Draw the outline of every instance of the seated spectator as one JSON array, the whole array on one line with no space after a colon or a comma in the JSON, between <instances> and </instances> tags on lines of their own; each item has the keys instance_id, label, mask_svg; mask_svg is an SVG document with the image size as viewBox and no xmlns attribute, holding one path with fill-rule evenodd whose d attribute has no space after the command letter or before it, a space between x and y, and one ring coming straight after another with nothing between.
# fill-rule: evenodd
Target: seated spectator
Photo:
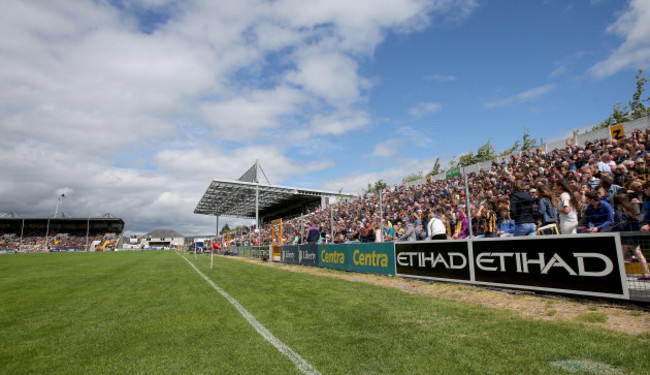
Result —
<instances>
[{"instance_id":1,"label":"seated spectator","mask_svg":"<svg viewBox=\"0 0 650 375\"><path fill-rule=\"evenodd\" d=\"M634 182L641 184L644 182L639 179L638 171L634 170L629 170L627 174L627 179L625 183L624 183L622 187L630 193L632 189L631 188L631 184L636 183Z\"/></svg>"},{"instance_id":2,"label":"seated spectator","mask_svg":"<svg viewBox=\"0 0 650 375\"><path fill-rule=\"evenodd\" d=\"M394 224L394 231L395 233L394 238L396 239L400 239L403 235L405 231L405 229L401 226L403 225L401 221L399 221Z\"/></svg>"},{"instance_id":3,"label":"seated spectator","mask_svg":"<svg viewBox=\"0 0 650 375\"><path fill-rule=\"evenodd\" d=\"M612 177L613 177L612 166L616 167L616 163L613 162L609 153L606 152L601 155L600 161L598 163L598 169L601 175L601 177L606 174Z\"/></svg>"},{"instance_id":4,"label":"seated spectator","mask_svg":"<svg viewBox=\"0 0 650 375\"><path fill-rule=\"evenodd\" d=\"M497 223L497 235L500 237L510 237L514 236L515 226L515 222L511 219L510 214L510 209L506 206L502 206L499 210L499 217Z\"/></svg>"},{"instance_id":5,"label":"seated spectator","mask_svg":"<svg viewBox=\"0 0 650 375\"><path fill-rule=\"evenodd\" d=\"M488 201L481 204L476 214L478 223L477 224L477 231L474 235L478 238L482 238L485 237L489 238L497 236L497 216L493 208L494 206L492 202Z\"/></svg>"},{"instance_id":6,"label":"seated spectator","mask_svg":"<svg viewBox=\"0 0 650 375\"><path fill-rule=\"evenodd\" d=\"M603 200L600 200L598 196L595 192L588 192L586 195L588 206L586 214L587 218L587 226L578 230L579 233L589 232L594 233L601 231L611 231L611 228L614 224L614 213L610 204Z\"/></svg>"},{"instance_id":7,"label":"seated spectator","mask_svg":"<svg viewBox=\"0 0 650 375\"><path fill-rule=\"evenodd\" d=\"M388 226L387 226L384 231L386 236L389 235L393 237L396 234L392 224L389 220L388 222Z\"/></svg>"},{"instance_id":8,"label":"seated spectator","mask_svg":"<svg viewBox=\"0 0 650 375\"><path fill-rule=\"evenodd\" d=\"M636 159L635 164L635 170L638 174L641 181L644 182L648 181L648 167L646 163L645 158L640 157Z\"/></svg>"},{"instance_id":9,"label":"seated spectator","mask_svg":"<svg viewBox=\"0 0 650 375\"><path fill-rule=\"evenodd\" d=\"M454 200L451 205L452 207L450 215L449 213L448 234L449 238L454 239L466 239L469 235L469 221L466 216L464 212L459 208L456 200Z\"/></svg>"},{"instance_id":10,"label":"seated spectator","mask_svg":"<svg viewBox=\"0 0 650 375\"><path fill-rule=\"evenodd\" d=\"M601 177L600 186L604 188L608 193L609 196L610 194L610 199L614 195L624 190L621 186L614 184L614 180L611 176L607 175L606 175Z\"/></svg>"}]
</instances>

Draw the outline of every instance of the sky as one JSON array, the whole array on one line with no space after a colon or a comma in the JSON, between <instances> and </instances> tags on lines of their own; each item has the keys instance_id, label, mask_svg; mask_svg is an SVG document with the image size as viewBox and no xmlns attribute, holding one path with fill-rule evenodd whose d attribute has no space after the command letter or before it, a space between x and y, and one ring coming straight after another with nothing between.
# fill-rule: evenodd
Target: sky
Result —
<instances>
[{"instance_id":1,"label":"sky","mask_svg":"<svg viewBox=\"0 0 650 375\"><path fill-rule=\"evenodd\" d=\"M615 103L627 104L635 89L637 69L650 66L650 0L541 0L519 1L459 0L271 0L109 0L3 0L0 15L0 212L14 212L22 217L52 217L60 194L67 194L59 209L72 217L97 217L107 213L124 219L127 233L143 233L162 228L174 229L186 235L215 233L215 218L192 213L212 179L236 179L258 160L272 184L353 193L380 179L396 185L408 174L430 171L438 157L444 169L452 159L489 141L499 152L510 147L528 129L532 137L549 141L565 138L572 130L588 128L608 118ZM249 222L223 218L220 223L232 226Z\"/></svg>"}]
</instances>

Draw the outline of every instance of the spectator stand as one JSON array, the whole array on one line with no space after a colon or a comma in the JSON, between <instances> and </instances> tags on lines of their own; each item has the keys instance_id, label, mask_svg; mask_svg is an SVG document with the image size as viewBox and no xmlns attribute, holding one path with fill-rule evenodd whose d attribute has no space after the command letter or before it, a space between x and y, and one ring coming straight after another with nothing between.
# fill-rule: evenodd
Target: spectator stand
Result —
<instances>
[{"instance_id":1,"label":"spectator stand","mask_svg":"<svg viewBox=\"0 0 650 375\"><path fill-rule=\"evenodd\" d=\"M78 251L93 251L91 244L102 242L102 249L116 247L119 237L123 233L124 221L109 214L105 215L99 218L34 218L0 217L0 251L11 252L55 252Z\"/></svg>"},{"instance_id":2,"label":"spectator stand","mask_svg":"<svg viewBox=\"0 0 650 375\"><path fill-rule=\"evenodd\" d=\"M342 199L333 204L323 205L301 216L283 217L285 243L304 243L305 230L304 223L320 227L323 238L320 243L356 243L369 241L368 231L379 221L382 241L403 241L402 235L410 223L422 233L422 228L436 210L441 208L450 239L455 231L467 231L457 238L472 237L468 230L474 223L478 236L495 235L486 228L483 219L477 216L484 206L490 203L494 212L507 212L510 207L510 196L516 181L524 181L527 191L542 185L553 189L557 181L566 180L580 195L580 203L583 207L579 215L584 217L584 192L600 189L598 163L602 156L611 153L613 167L618 165L616 178L622 182L634 174L626 172L626 167L648 181L650 174L647 167L643 167L643 161L650 162L650 156L645 151L650 145L648 118L623 124L625 138L618 143L612 140L612 133L607 129L591 132L574 139L554 143L466 168L463 175L448 178L444 175L414 183L391 187L377 193L368 193L355 199ZM644 239L638 239L638 248L625 243L630 234L622 234L621 239L627 254L625 267L633 298L648 298L650 283L642 279L647 277L641 258L648 258L649 244ZM650 207L650 194L644 199L641 181L633 181L632 190L625 190L641 217ZM270 242L270 222L261 226L260 240L263 245ZM468 219L469 225L462 223L457 218ZM426 233L418 237L418 241L428 238Z\"/></svg>"}]
</instances>

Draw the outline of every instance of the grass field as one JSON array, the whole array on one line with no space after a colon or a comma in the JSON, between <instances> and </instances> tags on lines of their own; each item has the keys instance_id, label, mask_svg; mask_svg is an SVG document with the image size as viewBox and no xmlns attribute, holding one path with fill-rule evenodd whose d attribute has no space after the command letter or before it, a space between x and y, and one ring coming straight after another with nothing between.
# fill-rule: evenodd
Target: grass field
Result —
<instances>
[{"instance_id":1,"label":"grass field","mask_svg":"<svg viewBox=\"0 0 650 375\"><path fill-rule=\"evenodd\" d=\"M0 373L70 374L111 373L228 374L300 374L294 364L258 334L230 303L218 293L175 252L144 252L33 254L0 256ZM650 374L650 338L646 335L635 336L609 331L577 322L555 323L525 320L510 312L407 293L394 289L293 272L217 256L211 271L209 256L200 256L198 261L188 257L206 275L234 298L271 332L323 374L351 374L380 373L403 374ZM564 368L553 364L563 362Z\"/></svg>"}]
</instances>

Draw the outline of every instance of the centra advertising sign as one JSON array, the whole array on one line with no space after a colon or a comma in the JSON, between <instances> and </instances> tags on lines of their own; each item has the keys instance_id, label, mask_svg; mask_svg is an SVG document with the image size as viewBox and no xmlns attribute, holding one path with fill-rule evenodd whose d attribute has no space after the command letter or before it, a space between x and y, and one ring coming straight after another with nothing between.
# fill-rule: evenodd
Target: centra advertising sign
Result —
<instances>
[{"instance_id":1,"label":"centra advertising sign","mask_svg":"<svg viewBox=\"0 0 650 375\"><path fill-rule=\"evenodd\" d=\"M356 244L328 245L323 245L318 247L319 255L319 267L323 267L357 272L381 274L395 274L395 264L393 247L393 243L358 243Z\"/></svg>"}]
</instances>

